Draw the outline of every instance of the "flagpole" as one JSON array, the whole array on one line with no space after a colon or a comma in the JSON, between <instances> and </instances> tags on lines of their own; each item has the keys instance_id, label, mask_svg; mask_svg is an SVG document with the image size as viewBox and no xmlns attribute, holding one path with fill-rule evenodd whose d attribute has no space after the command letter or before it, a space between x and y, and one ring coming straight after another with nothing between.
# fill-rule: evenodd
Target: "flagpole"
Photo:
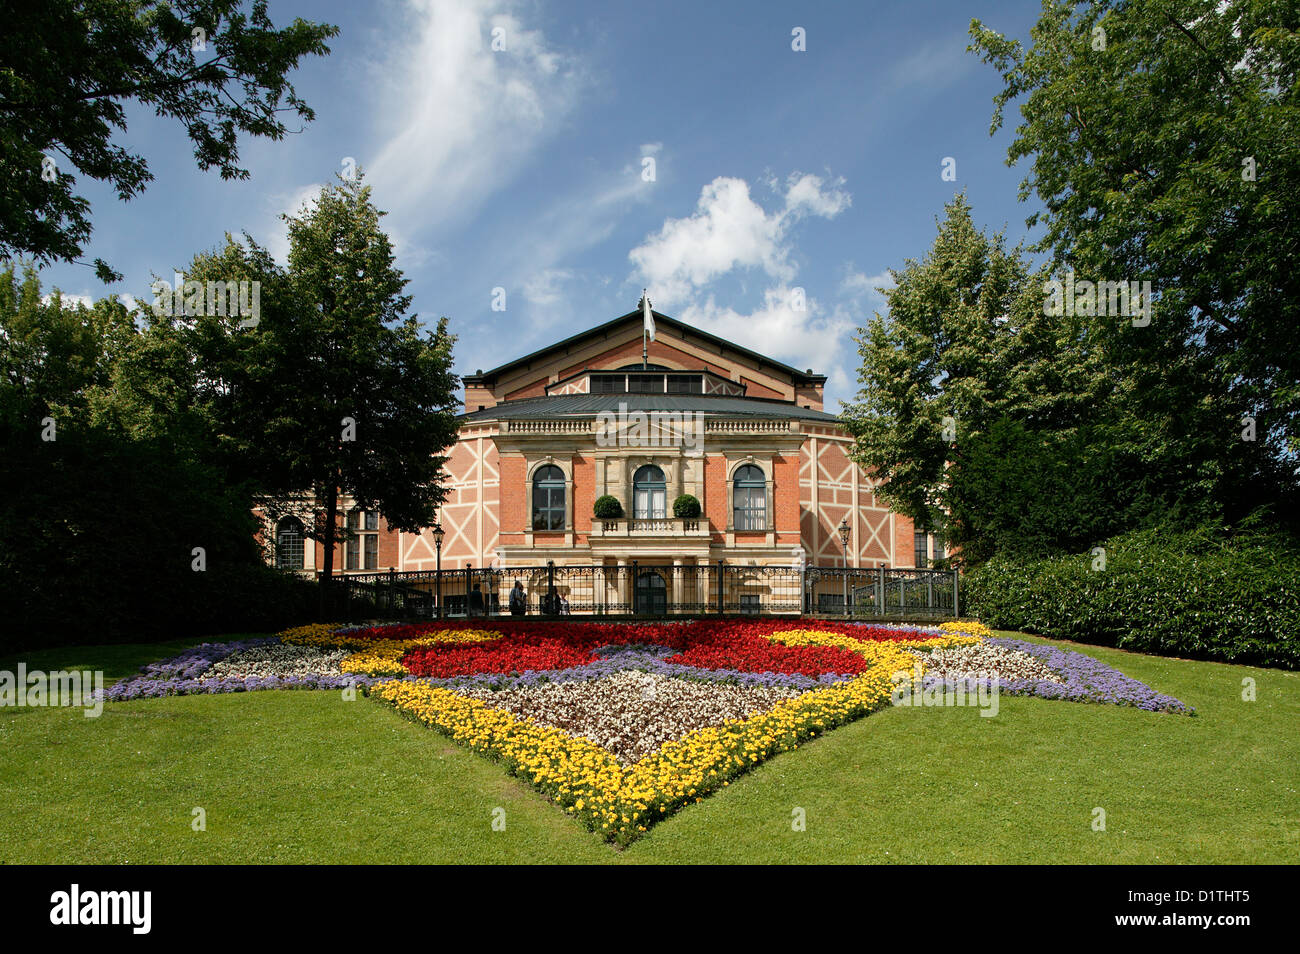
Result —
<instances>
[{"instance_id":1,"label":"flagpole","mask_svg":"<svg viewBox=\"0 0 1300 954\"><path fill-rule=\"evenodd\" d=\"M648 330L643 319L643 370L648 370L648 347L647 338ZM643 289L643 309L648 308L648 299L646 296L646 289Z\"/></svg>"}]
</instances>

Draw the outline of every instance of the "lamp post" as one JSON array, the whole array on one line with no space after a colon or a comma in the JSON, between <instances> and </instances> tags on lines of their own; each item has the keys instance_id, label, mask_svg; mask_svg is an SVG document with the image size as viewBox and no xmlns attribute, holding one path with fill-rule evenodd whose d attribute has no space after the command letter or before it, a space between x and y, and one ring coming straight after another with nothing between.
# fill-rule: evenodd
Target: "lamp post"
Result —
<instances>
[{"instance_id":1,"label":"lamp post","mask_svg":"<svg viewBox=\"0 0 1300 954\"><path fill-rule=\"evenodd\" d=\"M849 617L848 584L848 555L847 548L851 531L846 515L837 529L842 543L844 558L843 583L844 607L844 615Z\"/></svg>"},{"instance_id":2,"label":"lamp post","mask_svg":"<svg viewBox=\"0 0 1300 954\"><path fill-rule=\"evenodd\" d=\"M434 538L436 550L436 595L437 619L443 618L443 605L441 599L441 550L445 534L439 522L433 529L432 534Z\"/></svg>"}]
</instances>

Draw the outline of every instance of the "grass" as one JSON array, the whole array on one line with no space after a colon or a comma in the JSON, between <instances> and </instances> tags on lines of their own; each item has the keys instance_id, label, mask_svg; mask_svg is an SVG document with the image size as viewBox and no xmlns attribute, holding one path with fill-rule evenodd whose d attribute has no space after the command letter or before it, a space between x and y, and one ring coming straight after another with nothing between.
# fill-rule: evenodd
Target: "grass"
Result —
<instances>
[{"instance_id":1,"label":"grass","mask_svg":"<svg viewBox=\"0 0 1300 954\"><path fill-rule=\"evenodd\" d=\"M898 708L877 713L767 762L730 787L661 824L626 851L615 851L493 763L365 698L349 702L336 692L278 691L109 703L98 720L67 709L0 709L0 785L0 863L340 862L807 863L845 862L924 863L1290 863L1300 854L1300 674L1070 645L1196 707L1197 717L1145 713L1134 709L1003 696L997 718L983 718L972 708ZM59 649L24 657L29 669L103 668L111 679L189 643ZM1256 680L1256 701L1242 701L1242 680ZM206 831L192 830L195 808L206 812ZM1092 830L1096 808L1105 809L1105 831ZM806 831L794 831L795 809L804 810ZM496 809L504 809L505 830L492 830Z\"/></svg>"}]
</instances>

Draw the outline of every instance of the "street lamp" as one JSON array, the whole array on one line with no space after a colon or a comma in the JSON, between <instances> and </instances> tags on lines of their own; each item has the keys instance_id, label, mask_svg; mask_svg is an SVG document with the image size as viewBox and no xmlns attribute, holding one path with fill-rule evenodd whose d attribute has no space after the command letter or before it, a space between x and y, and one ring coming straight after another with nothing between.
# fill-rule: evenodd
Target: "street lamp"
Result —
<instances>
[{"instance_id":1,"label":"street lamp","mask_svg":"<svg viewBox=\"0 0 1300 954\"><path fill-rule=\"evenodd\" d=\"M846 515L837 529L842 543L844 558L843 585L844 607L844 615L849 617L848 584L848 554L847 549L851 531Z\"/></svg>"},{"instance_id":2,"label":"street lamp","mask_svg":"<svg viewBox=\"0 0 1300 954\"><path fill-rule=\"evenodd\" d=\"M437 618L441 619L443 615L443 607L441 599L441 551L445 534L439 522L433 529L432 534L434 538L436 550L436 596Z\"/></svg>"}]
</instances>

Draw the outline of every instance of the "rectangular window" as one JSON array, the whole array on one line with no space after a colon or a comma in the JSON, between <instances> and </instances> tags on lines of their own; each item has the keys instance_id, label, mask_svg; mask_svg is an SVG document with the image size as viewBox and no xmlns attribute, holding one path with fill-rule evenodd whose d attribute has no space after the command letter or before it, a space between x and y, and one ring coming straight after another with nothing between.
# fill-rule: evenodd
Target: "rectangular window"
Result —
<instances>
[{"instance_id":1,"label":"rectangular window","mask_svg":"<svg viewBox=\"0 0 1300 954\"><path fill-rule=\"evenodd\" d=\"M346 525L351 537L344 543L344 569L349 570L376 570L378 566L378 515L376 511L363 512L355 508L347 512Z\"/></svg>"},{"instance_id":2,"label":"rectangular window","mask_svg":"<svg viewBox=\"0 0 1300 954\"><path fill-rule=\"evenodd\" d=\"M662 394L665 390L665 379L663 374L628 374L628 393L653 393Z\"/></svg>"},{"instance_id":3,"label":"rectangular window","mask_svg":"<svg viewBox=\"0 0 1300 954\"><path fill-rule=\"evenodd\" d=\"M928 553L928 533L923 529L914 532L914 545L915 551L914 562L914 566L918 568L925 568L929 566Z\"/></svg>"},{"instance_id":4,"label":"rectangular window","mask_svg":"<svg viewBox=\"0 0 1300 954\"><path fill-rule=\"evenodd\" d=\"M667 378L667 391L671 394L701 394L703 390L702 378L694 375L688 376L674 375Z\"/></svg>"},{"instance_id":5,"label":"rectangular window","mask_svg":"<svg viewBox=\"0 0 1300 954\"><path fill-rule=\"evenodd\" d=\"M666 519L666 489L659 487L643 487L635 489L634 506L634 519Z\"/></svg>"},{"instance_id":6,"label":"rectangular window","mask_svg":"<svg viewBox=\"0 0 1300 954\"><path fill-rule=\"evenodd\" d=\"M565 529L565 490L564 486L552 487L534 485L533 494L533 530L556 531Z\"/></svg>"},{"instance_id":7,"label":"rectangular window","mask_svg":"<svg viewBox=\"0 0 1300 954\"><path fill-rule=\"evenodd\" d=\"M741 594L739 597L739 607L741 613L750 614L758 614L762 608L759 594Z\"/></svg>"},{"instance_id":8,"label":"rectangular window","mask_svg":"<svg viewBox=\"0 0 1300 954\"><path fill-rule=\"evenodd\" d=\"M760 531L766 529L766 490L761 487L735 487L734 492L734 529L740 531Z\"/></svg>"}]
</instances>

